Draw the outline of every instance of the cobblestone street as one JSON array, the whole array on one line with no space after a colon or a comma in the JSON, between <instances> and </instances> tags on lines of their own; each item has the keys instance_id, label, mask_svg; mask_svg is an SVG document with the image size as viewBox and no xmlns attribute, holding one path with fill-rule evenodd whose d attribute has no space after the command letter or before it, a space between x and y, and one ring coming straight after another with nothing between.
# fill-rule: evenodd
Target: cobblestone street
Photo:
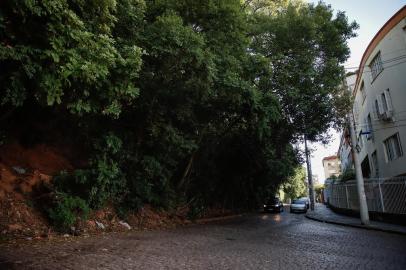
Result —
<instances>
[{"instance_id":1,"label":"cobblestone street","mask_svg":"<svg viewBox=\"0 0 406 270\"><path fill-rule=\"evenodd\" d=\"M57 243L51 242L39 245L29 245L17 248L0 247L0 269L168 269L406 269L406 236L320 223L306 219L302 214L291 214L286 211L281 214L254 214L231 220L202 225L194 225L165 231L143 232L134 232L127 234L112 234L101 237L94 237L67 242Z\"/></svg>"}]
</instances>

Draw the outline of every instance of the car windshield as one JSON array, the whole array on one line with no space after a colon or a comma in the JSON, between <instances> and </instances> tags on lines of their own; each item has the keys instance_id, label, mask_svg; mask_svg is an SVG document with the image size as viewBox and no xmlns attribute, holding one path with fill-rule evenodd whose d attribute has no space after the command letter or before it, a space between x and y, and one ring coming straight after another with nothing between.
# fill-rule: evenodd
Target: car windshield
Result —
<instances>
[{"instance_id":1,"label":"car windshield","mask_svg":"<svg viewBox=\"0 0 406 270\"><path fill-rule=\"evenodd\" d=\"M291 202L294 204L305 204L305 201L303 200L296 199Z\"/></svg>"},{"instance_id":2,"label":"car windshield","mask_svg":"<svg viewBox=\"0 0 406 270\"><path fill-rule=\"evenodd\" d=\"M279 203L279 199L275 198L274 199L270 199L268 200L268 204L275 204Z\"/></svg>"}]
</instances>

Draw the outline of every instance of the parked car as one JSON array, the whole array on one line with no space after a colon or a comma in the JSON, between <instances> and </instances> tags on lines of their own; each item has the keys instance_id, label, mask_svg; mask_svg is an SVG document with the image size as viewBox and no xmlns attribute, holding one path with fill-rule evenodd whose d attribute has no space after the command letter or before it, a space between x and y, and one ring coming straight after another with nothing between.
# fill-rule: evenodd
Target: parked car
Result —
<instances>
[{"instance_id":1,"label":"parked car","mask_svg":"<svg viewBox=\"0 0 406 270\"><path fill-rule=\"evenodd\" d=\"M306 213L308 208L307 207L306 201L301 199L294 199L291 204L290 207L290 211L291 213L296 212L301 212Z\"/></svg>"},{"instance_id":2,"label":"parked car","mask_svg":"<svg viewBox=\"0 0 406 270\"><path fill-rule=\"evenodd\" d=\"M310 199L307 197L302 197L298 199L303 200L304 200L306 204L307 209L309 209L310 205Z\"/></svg>"},{"instance_id":3,"label":"parked car","mask_svg":"<svg viewBox=\"0 0 406 270\"><path fill-rule=\"evenodd\" d=\"M283 203L281 202L279 198L272 198L268 200L266 204L264 204L264 211L267 212L283 212L284 210Z\"/></svg>"}]
</instances>

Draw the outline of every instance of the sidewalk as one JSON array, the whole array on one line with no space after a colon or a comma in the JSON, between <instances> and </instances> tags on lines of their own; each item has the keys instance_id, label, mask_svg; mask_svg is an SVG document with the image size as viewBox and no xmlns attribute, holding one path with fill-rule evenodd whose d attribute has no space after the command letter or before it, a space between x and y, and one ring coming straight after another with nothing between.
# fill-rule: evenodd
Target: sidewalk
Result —
<instances>
[{"instance_id":1,"label":"sidewalk","mask_svg":"<svg viewBox=\"0 0 406 270\"><path fill-rule=\"evenodd\" d=\"M372 230L387 232L406 235L406 226L397 225L375 221L371 221L369 226L362 225L360 219L335 213L324 205L322 204L316 204L315 211L308 211L305 216L310 219L322 222L340 225Z\"/></svg>"}]
</instances>

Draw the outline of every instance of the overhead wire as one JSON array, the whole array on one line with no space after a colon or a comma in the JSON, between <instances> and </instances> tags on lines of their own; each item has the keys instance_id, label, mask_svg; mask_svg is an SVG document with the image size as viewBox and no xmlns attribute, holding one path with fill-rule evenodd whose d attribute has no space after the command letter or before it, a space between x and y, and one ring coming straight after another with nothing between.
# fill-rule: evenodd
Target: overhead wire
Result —
<instances>
[{"instance_id":1,"label":"overhead wire","mask_svg":"<svg viewBox=\"0 0 406 270\"><path fill-rule=\"evenodd\" d=\"M405 63L406 61L402 61L400 60L406 59L406 55L403 57L392 61L390 62L401 61L394 64L386 66L383 66L383 69L387 69L401 64ZM373 71L369 70L363 70L361 74L371 73ZM385 64L390 63L388 62L384 63L382 64Z\"/></svg>"},{"instance_id":2,"label":"overhead wire","mask_svg":"<svg viewBox=\"0 0 406 270\"><path fill-rule=\"evenodd\" d=\"M395 53L401 51L406 51L406 49L397 49L399 50L395 50L384 53L382 54L381 52L381 56L383 56ZM349 65L344 65L344 67L349 67L347 66L354 67L356 67L354 66L351 65L347 64ZM359 66L356 66L357 67L355 68L359 68Z\"/></svg>"},{"instance_id":3,"label":"overhead wire","mask_svg":"<svg viewBox=\"0 0 406 270\"><path fill-rule=\"evenodd\" d=\"M406 55L400 55L402 56L398 56L394 58L393 58L383 61L380 62L383 64L390 63L398 60L402 60L402 59L406 58ZM343 68L348 70L351 69L359 69L359 66L355 66L351 67L345 67ZM369 65L365 65L362 67L366 68L364 67L369 67Z\"/></svg>"},{"instance_id":4,"label":"overhead wire","mask_svg":"<svg viewBox=\"0 0 406 270\"><path fill-rule=\"evenodd\" d=\"M406 54L404 54L391 58L384 60L381 61L381 63L388 63L401 59L405 58ZM357 69L360 67L358 66L346 67L344 66L345 69ZM363 67L367 67L370 65L363 65L365 66L361 66Z\"/></svg>"},{"instance_id":5,"label":"overhead wire","mask_svg":"<svg viewBox=\"0 0 406 270\"><path fill-rule=\"evenodd\" d=\"M371 130L372 132L382 130L391 129L395 128L402 127L406 126L406 124L402 124L398 125L395 125L388 127L374 128ZM369 125L355 125L358 130L360 128L362 131L362 128L359 127L367 127Z\"/></svg>"}]
</instances>

